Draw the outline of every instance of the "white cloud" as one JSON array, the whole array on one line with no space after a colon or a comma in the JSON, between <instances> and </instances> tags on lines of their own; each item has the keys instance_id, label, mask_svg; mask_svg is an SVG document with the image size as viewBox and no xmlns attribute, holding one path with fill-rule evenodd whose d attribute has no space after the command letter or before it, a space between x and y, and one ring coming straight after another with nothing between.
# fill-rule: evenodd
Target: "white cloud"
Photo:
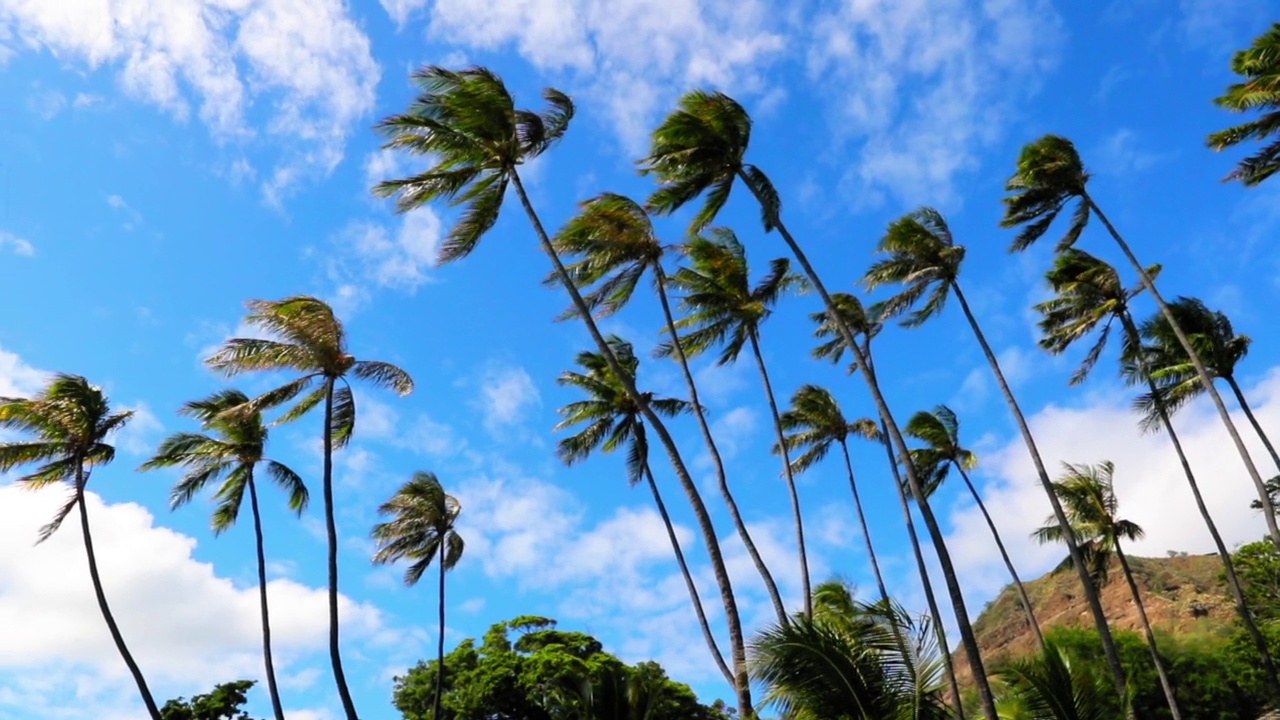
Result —
<instances>
[{"instance_id":1,"label":"white cloud","mask_svg":"<svg viewBox=\"0 0 1280 720\"><path fill-rule=\"evenodd\" d=\"M0 249L9 248L16 254L22 256L30 256L34 255L34 247L31 242L8 231L0 230Z\"/></svg>"},{"instance_id":2,"label":"white cloud","mask_svg":"<svg viewBox=\"0 0 1280 720\"><path fill-rule=\"evenodd\" d=\"M25 397L35 394L49 380L50 374L46 371L37 369L29 365L16 353L0 348L0 397Z\"/></svg>"},{"instance_id":3,"label":"white cloud","mask_svg":"<svg viewBox=\"0 0 1280 720\"><path fill-rule=\"evenodd\" d=\"M368 221L353 221L333 239L338 248L338 255L329 264L329 278L339 283L339 295L348 295L349 305L358 307L368 300L368 294L359 287L363 281L377 286L412 293L429 280L428 271L434 265L443 232L441 221L431 208L420 208L400 216L398 228L393 232L380 223Z\"/></svg>"},{"instance_id":4,"label":"white cloud","mask_svg":"<svg viewBox=\"0 0 1280 720\"><path fill-rule=\"evenodd\" d=\"M343 0L175 0L158 5L147 0L44 2L37 0L18 0L0 6L0 39L11 35L24 38L23 49L46 49L59 57L80 61L92 69L108 64L119 68L119 82L126 93L168 111L182 122L194 111L218 141L243 140L257 134L245 120L251 113L267 117L264 130L280 150L277 167L263 187L269 201L279 202L294 181L310 173L328 173L341 160L344 142L354 122L372 110L380 69L371 57L369 40L349 15Z\"/></svg>"},{"instance_id":5,"label":"white cloud","mask_svg":"<svg viewBox=\"0 0 1280 720\"><path fill-rule=\"evenodd\" d=\"M709 415L712 432L717 442L717 446L724 460L729 460L736 456L757 431L757 418L755 412L747 406L738 406L719 416ZM706 461L709 467L709 456L706 456Z\"/></svg>"},{"instance_id":6,"label":"white cloud","mask_svg":"<svg viewBox=\"0 0 1280 720\"><path fill-rule=\"evenodd\" d=\"M1094 155L1098 159L1094 164L1100 173L1115 176L1127 176L1149 168L1161 159L1159 154L1144 150L1139 145L1139 136L1128 128L1122 128L1115 131L1108 136Z\"/></svg>"},{"instance_id":7,"label":"white cloud","mask_svg":"<svg viewBox=\"0 0 1280 720\"><path fill-rule=\"evenodd\" d=\"M114 435L114 442L118 447L128 453L135 455L141 455L148 454L153 451L156 445L156 438L165 429L163 424L145 402L139 402L132 405L124 405L116 408L121 411L132 411L133 415L125 426Z\"/></svg>"},{"instance_id":8,"label":"white cloud","mask_svg":"<svg viewBox=\"0 0 1280 720\"><path fill-rule=\"evenodd\" d=\"M538 407L541 402L540 394L530 375L521 367L494 363L483 374L479 380L479 395L476 401L476 406L482 414L485 427L495 432L503 428L518 425L524 420L529 410Z\"/></svg>"},{"instance_id":9,"label":"white cloud","mask_svg":"<svg viewBox=\"0 0 1280 720\"><path fill-rule=\"evenodd\" d=\"M1266 0L1180 0L1177 26L1183 40L1190 46L1213 52L1226 60L1229 53L1237 49L1235 45L1244 37L1251 38L1262 30L1258 20L1268 14L1269 7Z\"/></svg>"},{"instance_id":10,"label":"white cloud","mask_svg":"<svg viewBox=\"0 0 1280 720\"><path fill-rule=\"evenodd\" d=\"M55 90L44 90L31 95L28 99L27 104L29 109L44 120L51 120L66 109L68 102L66 96Z\"/></svg>"}]
</instances>

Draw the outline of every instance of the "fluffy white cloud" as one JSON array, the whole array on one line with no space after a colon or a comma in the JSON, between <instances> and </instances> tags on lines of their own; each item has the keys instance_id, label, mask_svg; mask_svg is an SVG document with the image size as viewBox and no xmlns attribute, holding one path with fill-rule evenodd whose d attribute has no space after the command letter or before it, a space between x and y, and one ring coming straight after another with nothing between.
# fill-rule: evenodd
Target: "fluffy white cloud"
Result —
<instances>
[{"instance_id":1,"label":"fluffy white cloud","mask_svg":"<svg viewBox=\"0 0 1280 720\"><path fill-rule=\"evenodd\" d=\"M342 287L359 287L368 283L411 293L428 280L427 270L434 265L443 231L440 219L431 208L421 208L400 216L397 227L392 230L380 223L369 221L352 222L334 238L338 255L329 259L329 276ZM361 289L360 300L367 299ZM363 303L358 301L351 310Z\"/></svg>"},{"instance_id":2,"label":"fluffy white cloud","mask_svg":"<svg viewBox=\"0 0 1280 720\"><path fill-rule=\"evenodd\" d=\"M475 404L483 415L484 426L492 431L520 424L531 409L536 408L541 402L540 394L530 375L521 367L494 363L479 378L479 394Z\"/></svg>"},{"instance_id":3,"label":"fluffy white cloud","mask_svg":"<svg viewBox=\"0 0 1280 720\"><path fill-rule=\"evenodd\" d=\"M0 249L10 249L16 254L22 256L32 256L34 253L34 247L30 241L8 231L0 230Z\"/></svg>"}]
</instances>

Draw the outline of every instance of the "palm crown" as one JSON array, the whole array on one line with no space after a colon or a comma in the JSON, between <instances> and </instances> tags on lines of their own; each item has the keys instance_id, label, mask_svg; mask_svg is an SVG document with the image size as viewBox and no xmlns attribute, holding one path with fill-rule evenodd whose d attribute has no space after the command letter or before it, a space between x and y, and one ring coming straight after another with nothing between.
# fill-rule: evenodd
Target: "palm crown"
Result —
<instances>
[{"instance_id":1,"label":"palm crown","mask_svg":"<svg viewBox=\"0 0 1280 720\"><path fill-rule=\"evenodd\" d=\"M1143 537L1144 531L1135 523L1118 517L1118 501L1113 488L1114 464L1108 460L1094 465L1064 463L1064 476L1053 484L1054 490L1064 506L1072 527L1079 539L1090 573L1099 585L1106 585L1110 561L1120 538L1132 540ZM1045 526L1033 532L1033 537L1041 543L1060 542L1063 537L1062 527L1050 516Z\"/></svg>"},{"instance_id":2,"label":"palm crown","mask_svg":"<svg viewBox=\"0 0 1280 720\"><path fill-rule=\"evenodd\" d=\"M1042 237L1071 200L1078 200L1067 231L1056 247L1061 251L1074 245L1087 225L1091 211L1085 188L1090 177L1071 141L1064 137L1050 134L1024 146L1020 154L1015 174L1006 181L1006 190L1011 194L1003 199L1006 207L1001 227L1021 227L1010 248L1011 252L1024 250Z\"/></svg>"},{"instance_id":3,"label":"palm crown","mask_svg":"<svg viewBox=\"0 0 1280 720\"><path fill-rule=\"evenodd\" d=\"M877 305L881 317L894 317L910 311L901 324L910 327L921 324L942 310L965 255L965 247L955 245L949 227L940 213L932 208L924 207L892 223L877 247L877 251L887 256L874 263L864 276L863 282L870 290L885 284L900 284L906 286L902 291ZM923 306L915 307L925 297Z\"/></svg>"},{"instance_id":4,"label":"palm crown","mask_svg":"<svg viewBox=\"0 0 1280 720\"><path fill-rule=\"evenodd\" d=\"M432 158L432 167L411 177L384 181L373 189L381 197L395 196L397 209L402 212L442 199L464 210L441 244L440 263L461 259L474 250L481 237L496 223L507 188L515 176L517 166L540 155L562 138L575 111L571 99L556 89L544 89L543 96L549 107L541 113L515 107L514 99L500 78L486 68L476 67L455 71L433 65L414 72L412 78L421 90L406 113L389 116L375 127L388 138L384 148L398 149Z\"/></svg>"},{"instance_id":5,"label":"palm crown","mask_svg":"<svg viewBox=\"0 0 1280 720\"><path fill-rule=\"evenodd\" d=\"M832 301L841 320L855 335L863 338L868 343L883 327L878 315L879 308L874 308L869 312L857 297L849 293L838 292L831 295ZM848 347L839 329L832 321L828 311L819 311L810 314L810 319L815 323L814 335L819 341L819 345L812 350L812 355L816 358L839 362Z\"/></svg>"},{"instance_id":6,"label":"palm crown","mask_svg":"<svg viewBox=\"0 0 1280 720\"><path fill-rule=\"evenodd\" d=\"M451 570L462 556L465 546L463 539L455 530L455 525L462 506L455 497L445 492L435 473L419 471L377 510L380 515L389 519L374 526L372 536L378 547L373 557L374 563L383 564L403 559L412 561L405 572L404 581L408 586L416 584L433 561L440 560L444 571Z\"/></svg>"},{"instance_id":7,"label":"palm crown","mask_svg":"<svg viewBox=\"0 0 1280 720\"><path fill-rule=\"evenodd\" d=\"M1225 94L1214 100L1219 106L1235 112L1262 111L1259 118L1211 134L1208 138L1208 145L1215 150L1222 150L1249 140L1265 141L1280 132L1280 23L1273 23L1271 27L1254 41L1251 47L1237 52L1232 59L1232 71L1245 79L1241 82L1230 85ZM1280 170L1280 137L1266 144L1256 153L1242 160L1226 179L1240 180L1247 186L1257 185Z\"/></svg>"},{"instance_id":8,"label":"palm crown","mask_svg":"<svg viewBox=\"0 0 1280 720\"><path fill-rule=\"evenodd\" d=\"M837 402L827 389L806 383L793 395L791 408L780 415L782 428L791 433L786 438L787 447L793 450L803 448L803 452L792 460L792 468L797 472L802 472L823 459L834 443L844 443L850 434L868 438L876 437L878 433L875 422L865 417L850 423L844 416Z\"/></svg>"},{"instance_id":9,"label":"palm crown","mask_svg":"<svg viewBox=\"0 0 1280 720\"><path fill-rule=\"evenodd\" d=\"M661 262L664 249L657 237L648 214L643 207L628 197L613 193L605 193L582 203L581 212L564 226L554 240L555 249L567 255L578 256L578 260L566 264L566 270L577 286L584 288L596 285L582 297L590 309L601 316L614 314L630 300L639 281L646 271ZM553 273L545 282L557 282L557 276ZM571 308L564 316L571 317L577 313Z\"/></svg>"},{"instance_id":10,"label":"palm crown","mask_svg":"<svg viewBox=\"0 0 1280 720\"><path fill-rule=\"evenodd\" d=\"M1252 340L1248 336L1236 334L1229 318L1223 312L1210 310L1200 299L1181 297L1168 305L1180 327L1184 330L1211 377L1233 380L1236 365L1247 353ZM1141 329L1142 335L1149 341L1146 350L1152 370L1151 374L1170 411L1174 411L1204 391L1189 358L1174 334L1166 317L1159 313L1143 323Z\"/></svg>"},{"instance_id":11,"label":"palm crown","mask_svg":"<svg viewBox=\"0 0 1280 720\"><path fill-rule=\"evenodd\" d=\"M913 449L910 453L913 462L920 472L928 478L930 492L946 478L952 466L967 471L977 466L978 458L973 452L961 446L959 439L959 421L954 412L945 405L938 405L931 411L921 411L912 416L905 427L906 434L925 443L925 447Z\"/></svg>"}]
</instances>

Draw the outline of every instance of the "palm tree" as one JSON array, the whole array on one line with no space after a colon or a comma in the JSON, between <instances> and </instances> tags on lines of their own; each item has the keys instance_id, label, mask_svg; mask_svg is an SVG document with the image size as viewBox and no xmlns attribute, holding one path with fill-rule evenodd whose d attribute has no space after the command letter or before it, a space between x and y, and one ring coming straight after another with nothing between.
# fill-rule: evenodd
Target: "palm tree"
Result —
<instances>
[{"instance_id":1,"label":"palm tree","mask_svg":"<svg viewBox=\"0 0 1280 720\"><path fill-rule=\"evenodd\" d=\"M662 307L667 333L673 338L672 353L681 369L689 394L690 404L711 458L720 492L725 501L737 532L762 579L780 622L786 619L786 613L777 586L752 538L728 484L724 464L699 397L697 386L681 341L677 333L668 292L669 279L661 262L667 248L659 241L645 208L626 196L606 192L583 203L580 214L568 222L553 241L562 254L580 257L565 267L578 287L591 289L582 296L599 318L615 313L629 301L644 274L650 270L656 294ZM565 316L577 316L571 307ZM547 282L557 282L553 273Z\"/></svg>"},{"instance_id":2,"label":"palm tree","mask_svg":"<svg viewBox=\"0 0 1280 720\"><path fill-rule=\"evenodd\" d=\"M442 705L444 673L444 652L446 573L454 568L463 555L465 545L455 526L462 507L457 498L446 493L435 473L419 471L377 510L380 515L389 519L374 526L371 534L378 546L372 561L378 565L402 560L412 561L404 573L404 583L408 586L416 585L434 560L437 564L439 587L437 676L432 718L442 718Z\"/></svg>"},{"instance_id":3,"label":"palm tree","mask_svg":"<svg viewBox=\"0 0 1280 720\"><path fill-rule=\"evenodd\" d=\"M744 716L751 713L750 691L745 662L745 644L737 603L714 526L695 482L665 424L643 398L609 346L535 210L521 181L518 166L540 155L562 138L574 113L573 102L554 88L543 91L549 108L541 114L518 108L499 76L479 66L457 72L431 65L412 74L422 91L407 111L384 119L377 128L389 138L384 147L430 157L431 167L415 176L383 182L373 190L381 196L397 196L397 210L403 212L439 200L466 207L444 240L440 262L456 261L470 253L498 219L507 187L513 186L541 246L603 358L659 438L693 510L708 551L724 609L733 658L738 711Z\"/></svg>"},{"instance_id":4,"label":"palm tree","mask_svg":"<svg viewBox=\"0 0 1280 720\"><path fill-rule=\"evenodd\" d=\"M640 161L641 173L655 176L661 185L647 203L655 213L666 215L705 194L705 201L693 218L692 229L697 232L709 225L727 201L734 182L741 179L761 207L761 219L766 232L777 230L822 302L832 329L844 341L866 382L891 445L906 459L909 450L864 354L856 341L857 332L849 325L809 259L781 218L781 198L762 169L745 161L751 131L751 119L743 108L728 95L698 90L683 95L677 107L653 133L650 154ZM921 515L934 543L982 707L988 720L997 720L994 703L957 576L936 517L924 499L922 483L908 457L904 468L907 484L921 508Z\"/></svg>"},{"instance_id":5,"label":"palm tree","mask_svg":"<svg viewBox=\"0 0 1280 720\"><path fill-rule=\"evenodd\" d=\"M1001 717L1013 720L1115 720L1114 711L1105 697L1109 692L1109 681L1093 674L1088 663L1074 663L1064 649L1050 641L1041 652L1031 657L1015 660L1003 666L996 673L1006 688L999 698ZM1131 713L1131 704L1127 695L1121 705Z\"/></svg>"},{"instance_id":6,"label":"palm tree","mask_svg":"<svg viewBox=\"0 0 1280 720\"><path fill-rule=\"evenodd\" d=\"M337 535L332 489L333 451L348 444L355 427L356 405L348 375L406 395L413 390L413 381L405 371L389 362L358 360L348 352L345 330L327 303L309 296L293 296L278 301L252 300L246 303L250 311L244 322L267 333L272 338L232 338L205 362L227 378L249 372L291 371L301 376L250 401L238 409L227 411L231 415L258 412L296 400L293 405L276 423L295 421L322 403L324 407L322 444L323 462L323 494L328 547L329 651L335 679L347 720L358 720L342 667L339 646Z\"/></svg>"},{"instance_id":7,"label":"palm tree","mask_svg":"<svg viewBox=\"0 0 1280 720\"><path fill-rule=\"evenodd\" d=\"M863 283L871 289L887 284L904 285L900 292L879 304L877 308L886 318L906 314L902 324L908 327L918 326L941 312L950 296L955 296L988 362L1019 429L1042 487L1049 498L1054 514L1064 529L1064 539L1076 570L1118 688L1123 689L1124 675L1097 591L1092 585L1064 511L1052 491L1052 482L1043 462L1035 439L995 355L967 301L958 281L960 267L965 255L965 248L955 244L945 219L934 209L925 207L892 222L876 250L886 256L874 263L864 276Z\"/></svg>"},{"instance_id":8,"label":"palm tree","mask_svg":"<svg viewBox=\"0 0 1280 720\"><path fill-rule=\"evenodd\" d=\"M1257 110L1263 111L1257 119L1213 133L1208 138L1209 148L1220 151L1248 140L1271 141L1255 154L1241 161L1225 179L1240 180L1247 186L1257 185L1280 170L1280 138L1274 138L1280 130L1280 23L1272 23L1271 27L1254 41L1250 48L1236 52L1232 59L1232 71L1243 78L1243 82L1230 84L1225 94L1213 100L1217 105L1231 111L1242 113Z\"/></svg>"},{"instance_id":9,"label":"palm tree","mask_svg":"<svg viewBox=\"0 0 1280 720\"><path fill-rule=\"evenodd\" d=\"M978 458L973 452L961 446L958 438L959 422L954 412L944 405L939 405L931 411L919 411L909 420L905 429L908 435L926 443L925 447L911 450L912 458L917 467L937 483L944 482L952 466L960 475L986 522L1013 582L1028 622L1036 638L1039 648L1043 650L1045 642L1028 594L1013 564L992 518L967 472L977 466Z\"/></svg>"},{"instance_id":10,"label":"palm tree","mask_svg":"<svg viewBox=\"0 0 1280 720\"><path fill-rule=\"evenodd\" d=\"M745 249L730 229L713 228L710 237L695 237L683 248L691 264L678 269L670 282L685 294L680 304L689 314L674 323L678 333L658 348L659 355L672 355L677 337L688 355L695 356L715 346L721 346L717 364L726 365L736 361L743 348L749 345L761 377L783 463L783 475L786 481L794 519L805 613L812 612L811 589L801 507L782 427L780 413L760 344L760 327L780 297L800 283L799 277L791 273L789 263L784 257L770 262L770 272L752 287ZM683 338L678 338L679 331L687 331Z\"/></svg>"},{"instance_id":11,"label":"palm tree","mask_svg":"<svg viewBox=\"0 0 1280 720\"><path fill-rule=\"evenodd\" d=\"M715 661L731 686L736 677L726 664L715 639L667 509L649 464L649 448L645 424L637 404L627 393L600 353L585 351L577 355L577 364L586 372L566 371L557 379L559 384L576 388L587 394L588 399L572 402L559 410L564 419L554 428L559 431L578 426L584 426L578 433L564 438L558 443L558 453L563 461L570 465L584 459L599 448L610 453L626 445L627 451L627 481L632 486L644 479L648 485L670 541L707 644ZM648 391L643 398L656 411L667 417L672 417L690 410L690 403L678 399L657 397ZM617 336L610 336L608 340L615 355L634 376L640 365L631 345Z\"/></svg>"},{"instance_id":12,"label":"palm tree","mask_svg":"<svg viewBox=\"0 0 1280 720\"><path fill-rule=\"evenodd\" d=\"M1081 382L1099 359L1108 340L1110 323L1119 320L1124 334L1123 368L1130 381L1143 383L1149 391L1140 401L1147 415L1143 425L1149 429L1163 428L1171 441L1198 508L1223 563L1225 574L1239 617L1254 641L1263 664L1265 675L1280 694L1280 684L1267 643L1256 624L1248 607L1229 551L1208 509L1191 466L1171 421L1168 393L1159 389L1153 379L1150 348L1143 345L1139 328L1128 305L1143 287L1124 288L1116 270L1107 263L1079 249L1070 248L1060 252L1046 278L1057 296L1034 307L1043 316L1039 324L1043 334L1040 345L1052 353L1060 353L1101 326L1098 336L1072 380L1073 384ZM1154 266L1147 270L1154 277L1160 269ZM1193 380L1188 386L1198 391L1200 386ZM1165 342L1166 350L1173 343Z\"/></svg>"},{"instance_id":13,"label":"palm tree","mask_svg":"<svg viewBox=\"0 0 1280 720\"><path fill-rule=\"evenodd\" d=\"M78 509L90 577L98 605L115 645L134 679L151 720L161 720L160 712L137 664L127 647L104 594L93 547L85 495L85 489L93 468L108 464L115 458L115 449L105 441L129 421L133 411L113 412L106 395L79 375L57 374L33 398L0 398L0 428L25 433L30 439L0 443L0 472L8 472L17 467L39 463L33 471L16 479L16 484L35 490L61 483L71 483L71 493L50 522L40 529L37 544L53 535L72 511Z\"/></svg>"},{"instance_id":14,"label":"palm tree","mask_svg":"<svg viewBox=\"0 0 1280 720\"><path fill-rule=\"evenodd\" d=\"M1143 529L1134 522L1117 517L1118 501L1113 488L1114 465L1108 460L1095 465L1076 465L1064 463L1065 475L1053 485L1055 492L1067 509L1073 529L1084 541L1084 554L1095 582L1099 586L1107 584L1109 567L1113 554L1119 562L1132 595L1162 688L1173 719L1179 720L1181 715L1174 692L1162 659L1128 560L1123 550L1121 539L1135 540L1143 536ZM1062 541L1065 534L1055 518L1049 518L1047 525L1036 530L1032 536L1042 544Z\"/></svg>"},{"instance_id":15,"label":"palm tree","mask_svg":"<svg viewBox=\"0 0 1280 720\"><path fill-rule=\"evenodd\" d=\"M780 717L809 719L830 718L941 720L952 716L942 698L941 666L927 621L915 621L897 605L870 605L854 602L848 590L837 583L823 583L817 592L832 596L818 602L813 616L798 615L792 622L767 628L752 641L752 673L766 688L766 699L776 707Z\"/></svg>"},{"instance_id":16,"label":"palm tree","mask_svg":"<svg viewBox=\"0 0 1280 720\"><path fill-rule=\"evenodd\" d=\"M1088 174L1072 143L1061 136L1047 135L1024 147L1019 158L1017 171L1005 184L1011 194L1004 199L1006 211L1001 223L1003 227L1022 227L1011 246L1011 251L1021 251L1032 245L1047 232L1059 215L1073 199L1076 203L1067 232L1058 244L1059 251L1073 246L1082 233L1091 216L1096 215L1140 277L1143 287L1149 291L1169 324L1171 333L1184 350L1196 376L1210 397L1242 460L1259 496L1271 539L1280 548L1280 530L1264 482L1207 370L1201 355L1156 287L1155 281L1087 191Z\"/></svg>"},{"instance_id":17,"label":"palm tree","mask_svg":"<svg viewBox=\"0 0 1280 720\"><path fill-rule=\"evenodd\" d=\"M289 508L300 515L309 503L309 493L302 479L284 463L264 457L269 431L258 412L230 414L226 412L248 404L250 400L242 391L231 389L216 392L206 398L186 403L178 413L200 420L204 432L178 432L165 439L153 457L141 466L142 470L183 466L185 473L171 492L171 508L176 509L187 504L212 483L221 482L214 496L218 503L213 513L211 526L216 536L235 525L247 489L254 524L264 659L267 683L276 720L285 720L272 657L264 540L255 476L255 468L262 463L270 479L287 493Z\"/></svg>"},{"instance_id":18,"label":"palm tree","mask_svg":"<svg viewBox=\"0 0 1280 720\"><path fill-rule=\"evenodd\" d=\"M887 602L889 598L874 548L853 470L847 442L850 435L870 439L878 436L878 428L873 420L865 417L852 422L845 418L838 403L827 389L806 383L793 395L790 408L781 415L782 430L791 432L784 438L788 449L800 453L790 462L793 472L802 473L824 458L835 443L840 446L856 511L872 568L882 600Z\"/></svg>"}]
</instances>

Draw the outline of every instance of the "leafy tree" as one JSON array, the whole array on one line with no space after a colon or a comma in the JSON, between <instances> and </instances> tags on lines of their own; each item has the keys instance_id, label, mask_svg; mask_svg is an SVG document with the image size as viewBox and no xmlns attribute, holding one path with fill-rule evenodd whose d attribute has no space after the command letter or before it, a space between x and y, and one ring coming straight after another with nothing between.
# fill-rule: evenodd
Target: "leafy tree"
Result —
<instances>
[{"instance_id":1,"label":"leafy tree","mask_svg":"<svg viewBox=\"0 0 1280 720\"><path fill-rule=\"evenodd\" d=\"M93 468L109 464L115 458L115 448L106 441L115 432L123 428L132 416L132 411L114 412L101 388L92 385L82 376L57 374L33 398L0 398L0 429L22 432L28 439L0 443L0 473L38 463L34 470L16 479L16 484L33 490L64 483L71 484L71 493L50 522L41 528L37 543L48 539L72 511L78 509L83 543L96 600L115 645L130 672L149 715L154 720L160 720L160 712L137 664L127 647L106 599L97 567L84 493Z\"/></svg>"},{"instance_id":2,"label":"leafy tree","mask_svg":"<svg viewBox=\"0 0 1280 720\"><path fill-rule=\"evenodd\" d=\"M272 481L289 495L289 508L301 515L309 502L309 493L301 477L283 463L264 457L268 431L259 412L227 413L249 403L249 397L237 390L223 390L203 399L186 403L178 413L200 420L204 433L178 432L165 439L153 457L140 467L144 470L181 466L185 472L171 493L171 506L175 509L188 503L211 483L221 482L214 496L218 503L212 517L212 528L216 536L233 526L237 519L247 490L254 524L264 662L268 689L276 720L284 720L283 708L279 695L272 656L264 539L254 470L261 463Z\"/></svg>"},{"instance_id":3,"label":"leafy tree","mask_svg":"<svg viewBox=\"0 0 1280 720\"><path fill-rule=\"evenodd\" d=\"M1116 708L1104 674L1091 665L1079 662L1051 640L1037 655L1008 663L996 672L1006 687L999 700L1002 718L1013 720L1113 720L1121 717L1120 708Z\"/></svg>"},{"instance_id":4,"label":"leafy tree","mask_svg":"<svg viewBox=\"0 0 1280 720\"><path fill-rule=\"evenodd\" d=\"M438 638L436 696L433 717L442 718L441 701L443 693L446 573L454 568L464 552L464 541L454 528L462 506L456 497L446 493L435 473L419 471L386 502L379 507L379 514L389 519L374 526L372 536L379 546L373 557L373 563L383 564L400 560L412 560L404 575L405 585L416 585L433 561L437 563L439 588L438 609Z\"/></svg>"},{"instance_id":5,"label":"leafy tree","mask_svg":"<svg viewBox=\"0 0 1280 720\"><path fill-rule=\"evenodd\" d=\"M358 720L341 662L339 643L337 537L332 485L334 449L347 445L353 433L356 419L355 397L347 379L349 375L406 396L413 388L413 381L405 371L390 363L357 359L348 352L346 332L329 305L313 297L295 296L276 301L252 300L246 304L250 311L244 322L269 334L270 338L232 338L205 363L228 378L249 372L296 372L300 376L256 398L230 414L257 412L298 400L276 423L293 422L323 403L323 495L328 548L329 650L335 680L347 720Z\"/></svg>"},{"instance_id":6,"label":"leafy tree","mask_svg":"<svg viewBox=\"0 0 1280 720\"><path fill-rule=\"evenodd\" d=\"M161 720L252 720L246 711L240 708L247 701L247 693L256 682L248 680L240 680L217 685L210 693L193 696L189 701L182 697L167 701L160 711Z\"/></svg>"},{"instance_id":7,"label":"leafy tree","mask_svg":"<svg viewBox=\"0 0 1280 720\"><path fill-rule=\"evenodd\" d=\"M1266 540L1246 544L1237 549L1233 556L1233 561L1238 571L1249 606L1261 621L1270 622L1280 619L1280 550Z\"/></svg>"},{"instance_id":8,"label":"leafy tree","mask_svg":"<svg viewBox=\"0 0 1280 720\"><path fill-rule=\"evenodd\" d=\"M1250 140L1267 142L1258 152L1242 160L1226 179L1242 181L1246 186L1257 185L1280 170L1280 138L1276 137L1280 130L1280 23L1273 23L1268 30L1255 39L1251 47L1234 53L1231 64L1232 71L1242 77L1244 81L1229 85L1226 93L1214 100L1216 104L1230 111L1241 113L1261 110L1259 118L1208 135L1208 146L1219 151Z\"/></svg>"}]
</instances>

